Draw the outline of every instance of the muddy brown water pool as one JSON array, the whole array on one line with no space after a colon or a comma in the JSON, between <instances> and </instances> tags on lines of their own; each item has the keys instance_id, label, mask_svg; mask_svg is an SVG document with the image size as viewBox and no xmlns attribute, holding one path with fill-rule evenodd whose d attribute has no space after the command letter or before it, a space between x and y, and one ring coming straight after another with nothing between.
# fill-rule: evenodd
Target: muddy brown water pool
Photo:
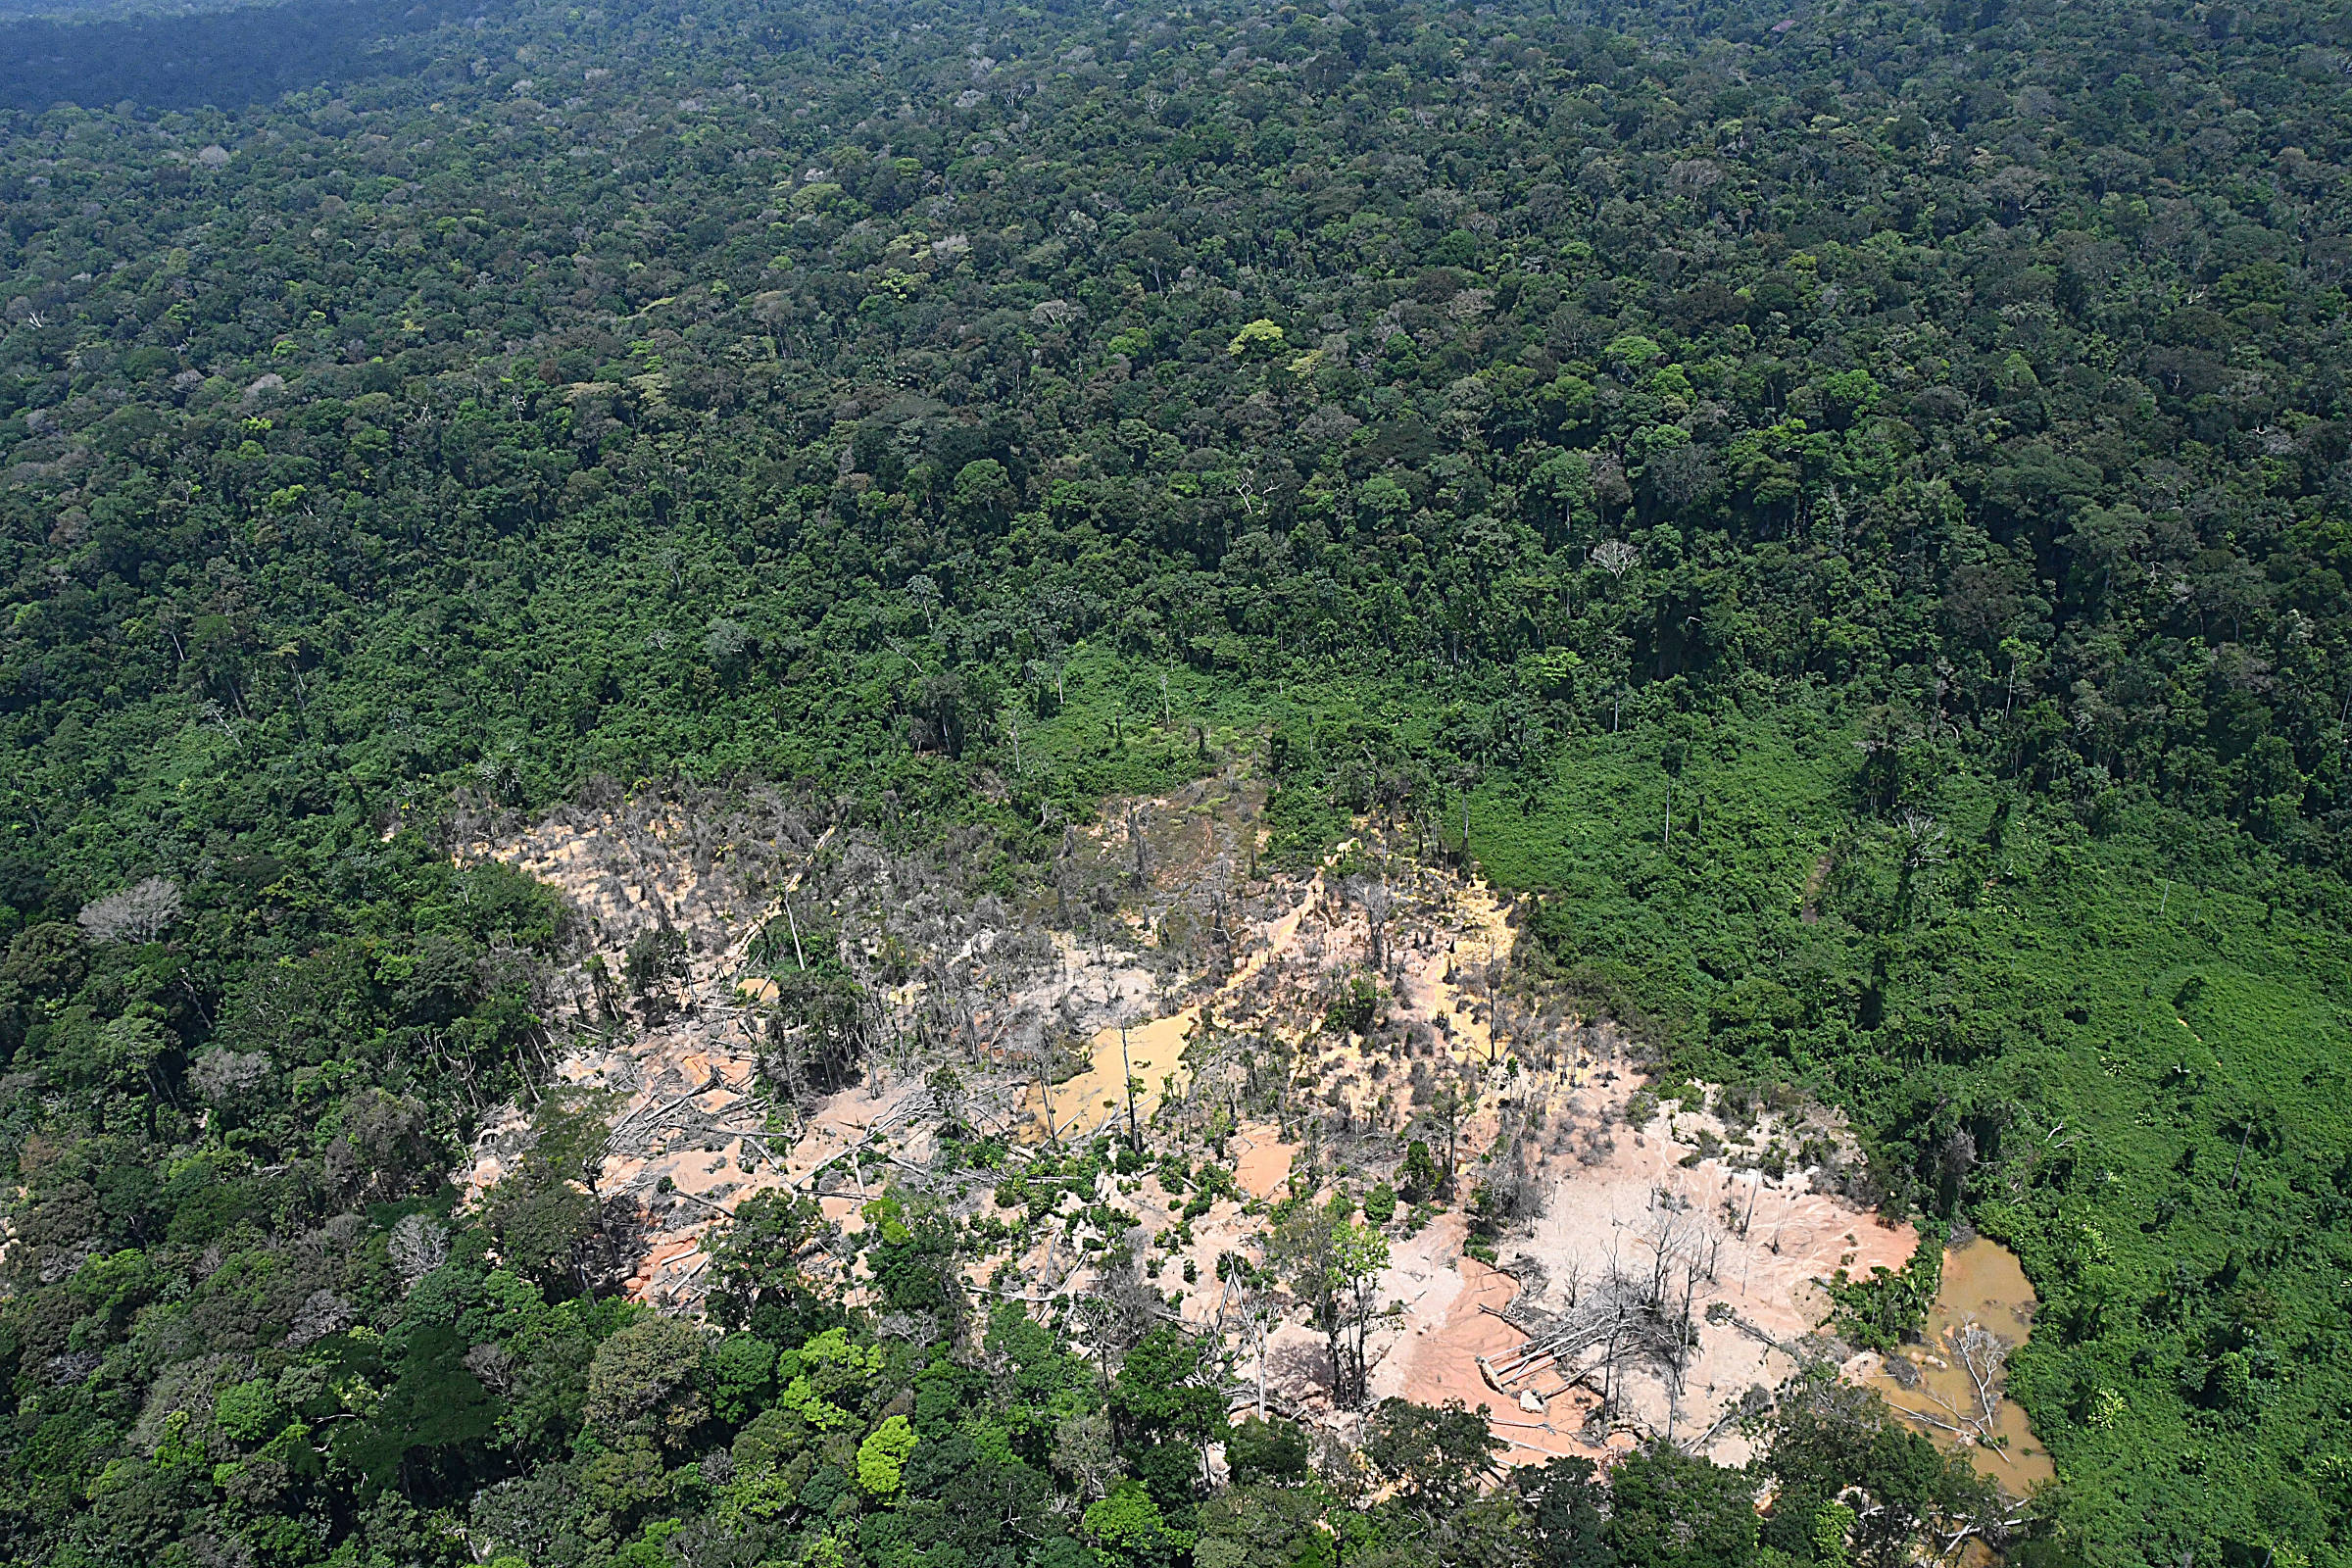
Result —
<instances>
[{"instance_id":1,"label":"muddy brown water pool","mask_svg":"<svg viewBox=\"0 0 2352 1568\"><path fill-rule=\"evenodd\" d=\"M2055 1476L2052 1459L2031 1429L2022 1408L2005 1394L2007 1358L2028 1337L2038 1300L2016 1255L1991 1241L1980 1237L1945 1252L1941 1286L1918 1344L1904 1347L1900 1354L1910 1374L1877 1356L1863 1379L1915 1425L1947 1446L1964 1446L1977 1469L2011 1494L2021 1496Z\"/></svg>"}]
</instances>

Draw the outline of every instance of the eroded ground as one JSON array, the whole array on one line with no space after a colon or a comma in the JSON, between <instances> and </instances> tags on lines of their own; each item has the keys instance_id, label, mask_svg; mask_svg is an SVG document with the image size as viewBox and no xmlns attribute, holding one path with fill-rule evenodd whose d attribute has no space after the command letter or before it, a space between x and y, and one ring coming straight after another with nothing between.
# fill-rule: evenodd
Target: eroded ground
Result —
<instances>
[{"instance_id":1,"label":"eroded ground","mask_svg":"<svg viewBox=\"0 0 2352 1568\"><path fill-rule=\"evenodd\" d=\"M671 1310L700 1302L710 1228L753 1192L782 1188L814 1195L847 1233L866 1199L890 1182L970 1217L1003 1220L996 1184L1045 1156L1102 1138L1141 1140L1150 1167L1065 1194L971 1272L1000 1293L1045 1303L1112 1287L1103 1271L1122 1244L1176 1315L1229 1347L1233 1399L1337 1424L1329 1352L1298 1304L1234 1263L1262 1261L1273 1200L1392 1184L1416 1138L1457 1170L1452 1200L1398 1214L1368 1346L1371 1396L1486 1405L1514 1461L1610 1450L1657 1434L1733 1462L1746 1455L1736 1418L1808 1361L1838 1349L1818 1335L1831 1272L1901 1266L1916 1241L1839 1197L1834 1171L1852 1152L1836 1120L1807 1105L1746 1105L1690 1084L1662 1099L1618 1032L1527 994L1509 970L1519 910L1477 881L1393 852L1379 822L1317 868L1278 875L1259 866L1261 789L1238 763L1166 798L1108 802L1094 826L1066 832L1044 892L1017 909L983 892L954 844L932 858L892 857L810 805L773 798L735 808L620 800L529 825L486 824L463 855L506 860L561 889L579 916L564 1080L613 1097L599 1195L633 1211L646 1239L627 1289ZM779 1004L778 984L807 969L812 940L858 979L865 999L849 1082L803 1082L808 1025ZM476 1194L497 1180L530 1133L518 1106L483 1130L464 1181ZM1237 1191L1185 1213L1205 1160L1232 1174ZM990 1170L965 1169L972 1138L986 1138ZM1486 1194L1479 1237L1465 1200Z\"/></svg>"}]
</instances>

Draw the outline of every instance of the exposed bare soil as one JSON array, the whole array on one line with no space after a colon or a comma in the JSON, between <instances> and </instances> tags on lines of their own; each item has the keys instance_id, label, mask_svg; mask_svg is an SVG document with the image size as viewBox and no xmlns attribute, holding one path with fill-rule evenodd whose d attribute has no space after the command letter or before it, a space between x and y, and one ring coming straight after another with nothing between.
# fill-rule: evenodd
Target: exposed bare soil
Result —
<instances>
[{"instance_id":1,"label":"exposed bare soil","mask_svg":"<svg viewBox=\"0 0 2352 1568\"><path fill-rule=\"evenodd\" d=\"M558 887L579 915L564 1078L615 1097L599 1193L631 1210L646 1239L627 1289L672 1310L698 1306L710 1227L752 1193L784 1187L820 1196L827 1216L854 1232L860 1202L888 1181L972 1216L993 1216L993 1177L943 1158L942 1114L996 1140L1012 1169L1040 1151L1136 1131L1152 1152L1221 1164L1242 1190L1189 1220L1155 1174L1101 1178L1095 1200L1132 1217L1141 1280L1230 1348L1233 1396L1343 1427L1325 1344L1280 1292L1243 1290L1221 1261L1262 1257L1268 1203L1289 1191L1364 1193L1395 1176L1412 1138L1454 1160L1457 1200L1394 1228L1370 1348L1372 1396L1485 1404L1513 1460L1611 1449L1656 1433L1732 1460L1744 1454L1736 1415L1830 1345L1814 1335L1828 1305L1817 1282L1838 1267L1900 1266L1915 1239L1848 1203L1790 1152L1850 1153L1835 1118L1805 1107L1726 1106L1697 1087L1661 1102L1627 1039L1526 991L1511 969L1516 907L1478 881L1388 852L1380 823L1311 873L1267 874L1256 864L1263 789L1238 764L1166 798L1108 801L1095 825L1066 833L1046 891L1019 910L979 890L978 856L893 857L807 802L612 802L533 824L484 822L460 856L504 859ZM802 1026L777 1014L776 991L820 930L868 997L854 1084L797 1086L778 1066ZM971 1275L1031 1300L1109 1289L1107 1236L1065 1206ZM529 1132L519 1105L485 1127L462 1180L475 1194L497 1180ZM662 934L676 970L640 990L615 982L650 933ZM1495 1229L1473 1257L1467 1195L1484 1188ZM940 1104L939 1066L953 1069L955 1105Z\"/></svg>"}]
</instances>

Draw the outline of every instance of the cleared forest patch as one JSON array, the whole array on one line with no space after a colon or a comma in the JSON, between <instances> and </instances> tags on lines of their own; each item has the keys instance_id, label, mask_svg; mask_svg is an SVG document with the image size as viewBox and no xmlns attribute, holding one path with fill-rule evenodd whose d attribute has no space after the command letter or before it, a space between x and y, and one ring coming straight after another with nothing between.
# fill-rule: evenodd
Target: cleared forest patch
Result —
<instances>
[{"instance_id":1,"label":"cleared forest patch","mask_svg":"<svg viewBox=\"0 0 2352 1568\"><path fill-rule=\"evenodd\" d=\"M1739 1422L1806 1362L1833 1357L1822 1278L1902 1264L1916 1241L1839 1197L1836 1172L1853 1153L1836 1119L1804 1105L1747 1106L1697 1085L1657 1085L1626 1035L1546 996L1512 964L1520 909L1473 877L1397 853L1376 819L1310 871L1274 873L1255 861L1265 792L1240 764L1165 797L1110 800L1091 826L1068 830L1043 888L1016 906L986 889L978 845L898 855L805 800L615 800L533 824L482 824L461 858L502 859L557 887L578 917L561 1080L606 1099L610 1127L592 1187L631 1236L628 1293L671 1310L699 1309L713 1227L756 1192L811 1195L845 1236L885 1190L952 1218L969 1239L969 1283L1099 1325L1175 1319L1222 1344L1235 1407L1273 1407L1348 1431L1367 1398L1486 1404L1514 1460L1618 1449L1654 1435L1732 1460L1746 1453ZM1385 1254L1344 1332L1285 1258L1285 1218L1337 1200L1379 1235ZM494 1184L532 1136L531 1106L514 1105L483 1129L464 1183L475 1195ZM1362 1386L1350 1388L1335 1353L1361 1360Z\"/></svg>"}]
</instances>

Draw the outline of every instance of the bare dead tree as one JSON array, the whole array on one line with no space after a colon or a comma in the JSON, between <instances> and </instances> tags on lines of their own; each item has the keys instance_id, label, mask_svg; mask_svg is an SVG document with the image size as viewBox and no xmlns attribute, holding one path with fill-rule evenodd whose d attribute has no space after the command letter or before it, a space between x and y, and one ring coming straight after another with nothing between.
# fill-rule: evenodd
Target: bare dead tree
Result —
<instances>
[{"instance_id":1,"label":"bare dead tree","mask_svg":"<svg viewBox=\"0 0 2352 1568\"><path fill-rule=\"evenodd\" d=\"M1640 561L1641 553L1639 547L1626 540L1608 539L1597 544L1589 551L1589 560L1610 572L1613 578L1621 580L1627 571Z\"/></svg>"},{"instance_id":2,"label":"bare dead tree","mask_svg":"<svg viewBox=\"0 0 2352 1568\"><path fill-rule=\"evenodd\" d=\"M1907 1412L1926 1424L2010 1459L1998 1429L2010 1342L1973 1318L1945 1330L1942 1343L1952 1364L1969 1380L1966 1405L1953 1403L1924 1382L1917 1392L1936 1407L1933 1411L1913 1407Z\"/></svg>"},{"instance_id":3,"label":"bare dead tree","mask_svg":"<svg viewBox=\"0 0 2352 1568\"><path fill-rule=\"evenodd\" d=\"M1388 929L1396 902L1393 891L1384 877L1358 879L1351 888L1354 901L1364 909L1367 922L1372 966L1376 970L1386 969L1387 961L1387 943Z\"/></svg>"}]
</instances>

